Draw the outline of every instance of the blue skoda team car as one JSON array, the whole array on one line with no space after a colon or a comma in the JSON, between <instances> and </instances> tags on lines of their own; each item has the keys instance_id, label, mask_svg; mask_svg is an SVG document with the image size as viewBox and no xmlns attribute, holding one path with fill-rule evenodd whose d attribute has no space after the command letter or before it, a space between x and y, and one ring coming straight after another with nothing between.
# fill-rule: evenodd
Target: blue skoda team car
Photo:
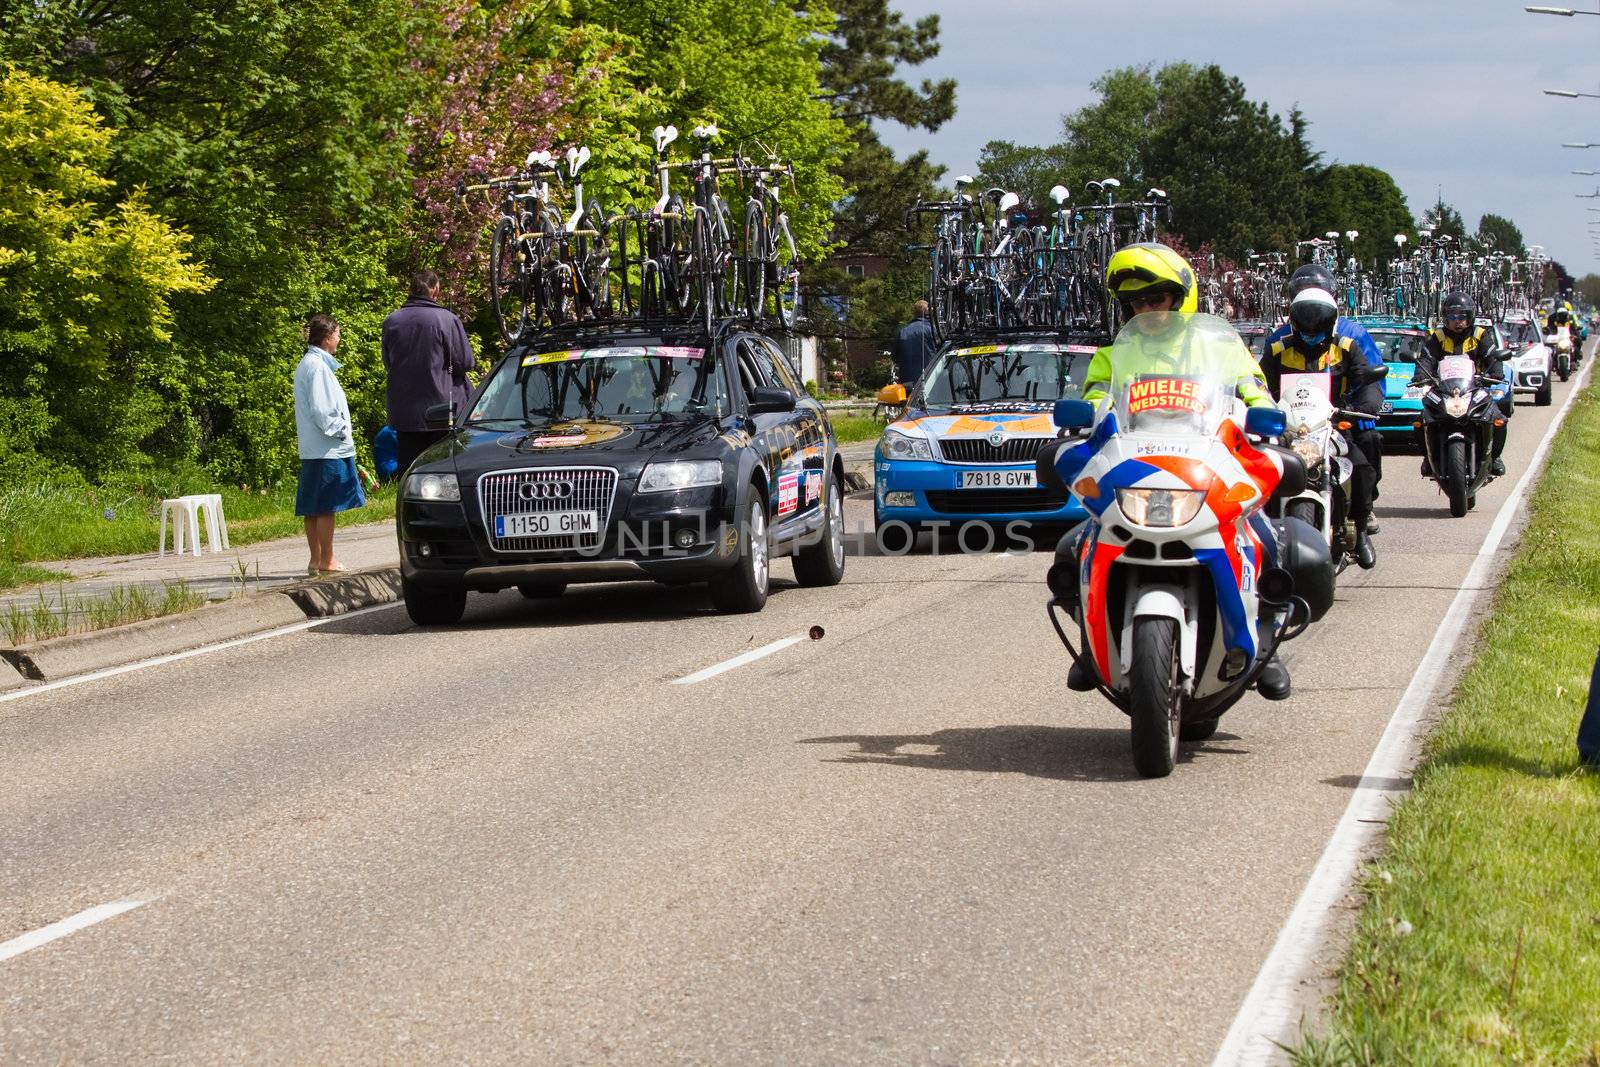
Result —
<instances>
[{"instance_id":1,"label":"blue skoda team car","mask_svg":"<svg viewBox=\"0 0 1600 1067\"><path fill-rule=\"evenodd\" d=\"M1379 349L1388 368L1388 375L1385 381L1385 399L1378 422L1378 429L1388 440L1415 441L1420 447L1420 435L1414 426L1422 417L1423 387L1409 385L1415 373L1417 355L1423 348L1430 331L1420 320L1373 316L1357 316L1354 321L1366 327ZM1511 360L1505 363L1506 384L1490 390L1496 399L1504 401L1510 393L1514 370ZM1491 322L1479 319L1477 324L1489 327L1489 342L1494 347L1501 347L1500 335Z\"/></svg>"},{"instance_id":2,"label":"blue skoda team car","mask_svg":"<svg viewBox=\"0 0 1600 1067\"><path fill-rule=\"evenodd\" d=\"M1071 338L1048 333L949 340L909 395L906 415L889 426L878 443L875 459L875 516L880 543L887 552L905 552L919 531L941 524L952 531L974 521L1004 528L1014 522L1052 525L1074 523L1085 517L1083 507L1066 494L1038 484L1034 464L1038 451L1058 435L1051 414L1056 400L1077 397L1096 347L1091 338Z\"/></svg>"}]
</instances>

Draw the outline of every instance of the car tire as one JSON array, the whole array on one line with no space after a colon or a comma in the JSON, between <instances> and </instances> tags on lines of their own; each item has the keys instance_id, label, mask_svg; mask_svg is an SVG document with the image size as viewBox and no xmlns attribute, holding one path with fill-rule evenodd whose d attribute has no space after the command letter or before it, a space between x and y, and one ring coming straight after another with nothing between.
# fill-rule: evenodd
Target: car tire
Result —
<instances>
[{"instance_id":1,"label":"car tire","mask_svg":"<svg viewBox=\"0 0 1600 1067\"><path fill-rule=\"evenodd\" d=\"M842 579L845 563L844 528L842 509L842 490L836 479L829 475L824 488L824 525L817 543L802 548L793 556L793 569L798 584L808 587L823 587L837 585Z\"/></svg>"},{"instance_id":2,"label":"car tire","mask_svg":"<svg viewBox=\"0 0 1600 1067\"><path fill-rule=\"evenodd\" d=\"M519 593L525 598L530 600L553 599L562 596L567 587L567 583L558 581L531 581L520 583L516 587Z\"/></svg>"},{"instance_id":3,"label":"car tire","mask_svg":"<svg viewBox=\"0 0 1600 1067\"><path fill-rule=\"evenodd\" d=\"M417 585L402 576L402 595L407 613L413 622L420 626L444 626L458 624L464 612L467 594L465 589L428 588Z\"/></svg>"},{"instance_id":4,"label":"car tire","mask_svg":"<svg viewBox=\"0 0 1600 1067\"><path fill-rule=\"evenodd\" d=\"M874 533L880 555L899 556L909 554L914 547L918 531L914 525L898 519L885 520L875 511Z\"/></svg>"},{"instance_id":5,"label":"car tire","mask_svg":"<svg viewBox=\"0 0 1600 1067\"><path fill-rule=\"evenodd\" d=\"M770 581L770 545L765 504L757 487L752 484L738 511L739 519L737 559L734 565L711 579L708 585L713 604L719 612L726 614L758 613L766 603Z\"/></svg>"},{"instance_id":6,"label":"car tire","mask_svg":"<svg viewBox=\"0 0 1600 1067\"><path fill-rule=\"evenodd\" d=\"M1548 376L1545 382L1535 393L1534 398L1534 402L1536 406L1549 406L1552 402L1553 384Z\"/></svg>"}]
</instances>

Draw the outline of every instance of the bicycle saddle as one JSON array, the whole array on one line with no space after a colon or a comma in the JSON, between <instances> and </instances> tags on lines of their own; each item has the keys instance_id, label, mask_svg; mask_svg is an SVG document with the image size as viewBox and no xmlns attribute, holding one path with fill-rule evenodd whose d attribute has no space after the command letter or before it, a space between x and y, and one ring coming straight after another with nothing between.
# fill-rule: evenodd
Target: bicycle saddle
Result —
<instances>
[{"instance_id":1,"label":"bicycle saddle","mask_svg":"<svg viewBox=\"0 0 1600 1067\"><path fill-rule=\"evenodd\" d=\"M567 150L565 156L570 176L575 179L583 167L591 157L591 150L586 146L572 147Z\"/></svg>"},{"instance_id":2,"label":"bicycle saddle","mask_svg":"<svg viewBox=\"0 0 1600 1067\"><path fill-rule=\"evenodd\" d=\"M1006 192L998 199L998 205L999 211L1003 213L1020 204L1020 196L1014 192Z\"/></svg>"},{"instance_id":3,"label":"bicycle saddle","mask_svg":"<svg viewBox=\"0 0 1600 1067\"><path fill-rule=\"evenodd\" d=\"M1000 187L991 187L984 191L984 197L997 204L1005 194L1006 191Z\"/></svg>"},{"instance_id":4,"label":"bicycle saddle","mask_svg":"<svg viewBox=\"0 0 1600 1067\"><path fill-rule=\"evenodd\" d=\"M695 138L702 141L708 141L719 137L719 128L714 124L707 125L698 125L691 131L691 135Z\"/></svg>"},{"instance_id":5,"label":"bicycle saddle","mask_svg":"<svg viewBox=\"0 0 1600 1067\"><path fill-rule=\"evenodd\" d=\"M663 154L665 150L678 136L678 129L672 125L666 126L657 126L653 133L657 154Z\"/></svg>"},{"instance_id":6,"label":"bicycle saddle","mask_svg":"<svg viewBox=\"0 0 1600 1067\"><path fill-rule=\"evenodd\" d=\"M1059 205L1064 205L1066 201L1070 199L1070 192L1064 185L1056 185L1051 188L1049 192L1050 197Z\"/></svg>"},{"instance_id":7,"label":"bicycle saddle","mask_svg":"<svg viewBox=\"0 0 1600 1067\"><path fill-rule=\"evenodd\" d=\"M1168 195L1166 191L1162 189L1153 187L1148 190L1146 195L1148 199L1157 200L1163 200L1167 199Z\"/></svg>"},{"instance_id":8,"label":"bicycle saddle","mask_svg":"<svg viewBox=\"0 0 1600 1067\"><path fill-rule=\"evenodd\" d=\"M531 170L537 167L550 167L554 161L553 154L547 150L539 150L529 153L525 162L526 167Z\"/></svg>"},{"instance_id":9,"label":"bicycle saddle","mask_svg":"<svg viewBox=\"0 0 1600 1067\"><path fill-rule=\"evenodd\" d=\"M1120 188L1122 184L1120 180L1115 178L1107 178L1101 180L1099 184L1104 188L1108 188L1115 189Z\"/></svg>"}]
</instances>

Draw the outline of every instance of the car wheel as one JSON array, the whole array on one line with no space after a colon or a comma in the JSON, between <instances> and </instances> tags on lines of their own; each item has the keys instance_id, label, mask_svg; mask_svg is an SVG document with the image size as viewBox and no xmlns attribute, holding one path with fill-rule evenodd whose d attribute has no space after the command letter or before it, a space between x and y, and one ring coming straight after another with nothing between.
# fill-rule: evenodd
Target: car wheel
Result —
<instances>
[{"instance_id":1,"label":"car wheel","mask_svg":"<svg viewBox=\"0 0 1600 1067\"><path fill-rule=\"evenodd\" d=\"M559 598L567 589L567 583L558 581L531 581L519 583L516 587L520 594L530 600Z\"/></svg>"},{"instance_id":2,"label":"car wheel","mask_svg":"<svg viewBox=\"0 0 1600 1067\"><path fill-rule=\"evenodd\" d=\"M836 585L842 580L845 564L844 525L842 511L842 491L837 481L830 474L824 493L824 525L817 543L800 549L793 557L793 567L796 579L802 586L819 587Z\"/></svg>"},{"instance_id":3,"label":"car wheel","mask_svg":"<svg viewBox=\"0 0 1600 1067\"><path fill-rule=\"evenodd\" d=\"M893 519L885 520L875 511L875 537L881 554L895 556L908 554L914 546L917 534L917 530L915 526L903 520Z\"/></svg>"},{"instance_id":4,"label":"car wheel","mask_svg":"<svg viewBox=\"0 0 1600 1067\"><path fill-rule=\"evenodd\" d=\"M464 612L467 593L465 589L441 589L421 587L402 576L402 594L408 615L414 623L420 626L452 625L459 622Z\"/></svg>"},{"instance_id":5,"label":"car wheel","mask_svg":"<svg viewBox=\"0 0 1600 1067\"><path fill-rule=\"evenodd\" d=\"M749 489L749 497L740 512L740 528L738 532L738 555L735 564L709 581L709 591L714 605L721 613L730 614L758 612L763 608L767 599L770 574L770 545L768 535L766 508L758 490L753 484Z\"/></svg>"},{"instance_id":6,"label":"car wheel","mask_svg":"<svg viewBox=\"0 0 1600 1067\"><path fill-rule=\"evenodd\" d=\"M1549 406L1552 402L1553 385L1550 379L1547 377L1545 382L1535 393L1534 401L1536 406Z\"/></svg>"}]
</instances>

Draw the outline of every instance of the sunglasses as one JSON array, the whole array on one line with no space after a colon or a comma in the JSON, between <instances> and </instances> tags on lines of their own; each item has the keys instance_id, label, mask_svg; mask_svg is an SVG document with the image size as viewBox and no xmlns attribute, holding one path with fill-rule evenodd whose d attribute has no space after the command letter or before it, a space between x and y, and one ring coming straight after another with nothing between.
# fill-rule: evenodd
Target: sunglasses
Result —
<instances>
[{"instance_id":1,"label":"sunglasses","mask_svg":"<svg viewBox=\"0 0 1600 1067\"><path fill-rule=\"evenodd\" d=\"M1449 322L1468 322L1471 316L1464 314L1452 314L1444 315L1444 321Z\"/></svg>"},{"instance_id":2,"label":"sunglasses","mask_svg":"<svg viewBox=\"0 0 1600 1067\"><path fill-rule=\"evenodd\" d=\"M1152 309L1164 309L1172 298L1170 294L1163 293L1152 295L1135 295L1128 298L1128 303L1130 307L1136 310L1147 308Z\"/></svg>"}]
</instances>

